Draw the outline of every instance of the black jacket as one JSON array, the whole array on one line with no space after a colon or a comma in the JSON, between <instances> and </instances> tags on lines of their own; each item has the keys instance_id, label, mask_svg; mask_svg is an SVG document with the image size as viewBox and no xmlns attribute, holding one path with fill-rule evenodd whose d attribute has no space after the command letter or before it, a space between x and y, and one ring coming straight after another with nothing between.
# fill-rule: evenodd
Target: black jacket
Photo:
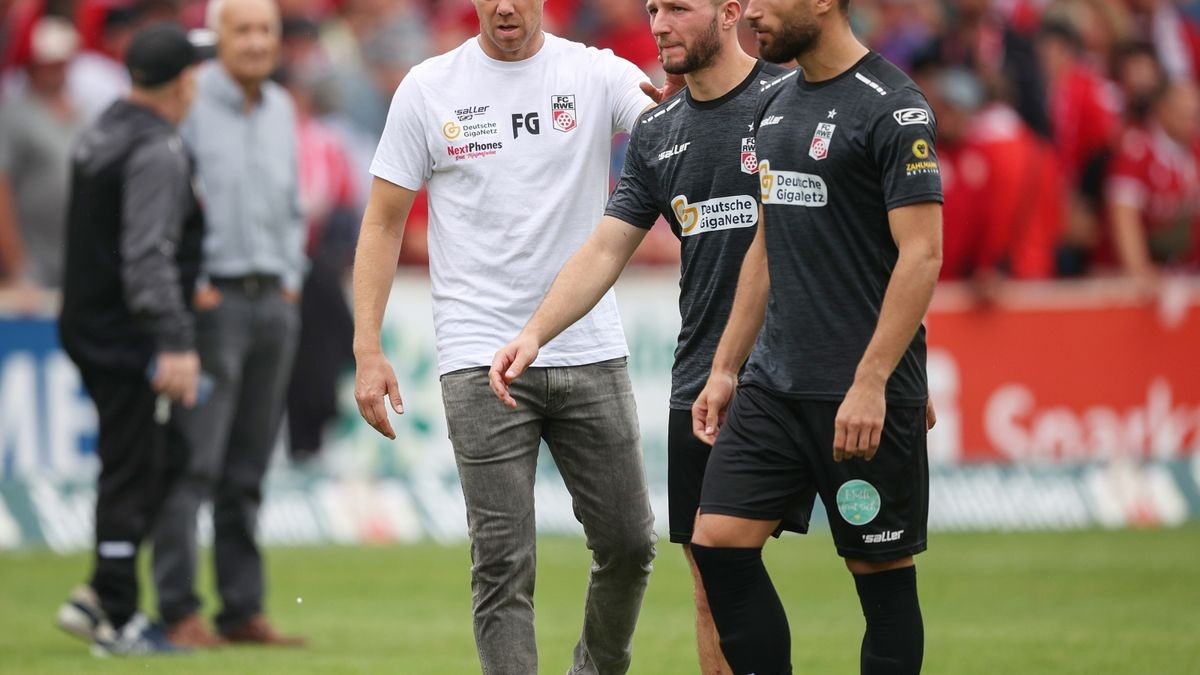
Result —
<instances>
[{"instance_id":1,"label":"black jacket","mask_svg":"<svg viewBox=\"0 0 1200 675\"><path fill-rule=\"evenodd\" d=\"M82 136L75 149L67 234L65 276L59 330L65 350L80 367L141 374L157 352L194 349L194 322L189 306L202 256L203 222L192 187L192 162L172 125L148 109L122 100L110 106Z\"/></svg>"}]
</instances>

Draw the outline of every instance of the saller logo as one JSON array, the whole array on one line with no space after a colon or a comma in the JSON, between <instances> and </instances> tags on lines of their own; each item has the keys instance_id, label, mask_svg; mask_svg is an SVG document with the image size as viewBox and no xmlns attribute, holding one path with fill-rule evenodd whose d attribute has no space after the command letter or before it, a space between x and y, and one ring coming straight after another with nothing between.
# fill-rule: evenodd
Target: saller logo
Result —
<instances>
[{"instance_id":1,"label":"saller logo","mask_svg":"<svg viewBox=\"0 0 1200 675\"><path fill-rule=\"evenodd\" d=\"M685 142L685 143L673 145L670 149L659 152L658 160L664 160L676 155L686 152L691 142Z\"/></svg>"},{"instance_id":2,"label":"saller logo","mask_svg":"<svg viewBox=\"0 0 1200 675\"><path fill-rule=\"evenodd\" d=\"M893 112L893 116L896 122L900 125L906 125L927 124L929 121L929 116L926 110L918 108L905 108Z\"/></svg>"},{"instance_id":3,"label":"saller logo","mask_svg":"<svg viewBox=\"0 0 1200 675\"><path fill-rule=\"evenodd\" d=\"M899 540L905 530L900 530L896 531L887 531L876 534L866 534L862 535L864 543L869 544L885 543Z\"/></svg>"}]
</instances>

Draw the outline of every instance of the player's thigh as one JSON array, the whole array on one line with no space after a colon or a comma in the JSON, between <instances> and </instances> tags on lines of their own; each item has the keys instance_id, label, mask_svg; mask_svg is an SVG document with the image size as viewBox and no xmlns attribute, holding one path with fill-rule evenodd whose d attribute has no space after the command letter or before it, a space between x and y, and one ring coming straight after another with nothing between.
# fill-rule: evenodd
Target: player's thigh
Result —
<instances>
[{"instance_id":1,"label":"player's thigh","mask_svg":"<svg viewBox=\"0 0 1200 675\"><path fill-rule=\"evenodd\" d=\"M668 501L670 542L684 544L690 543L700 502L700 498L706 466L712 447L701 441L693 434L692 427L691 411L671 409L669 413L668 428Z\"/></svg>"},{"instance_id":2,"label":"player's thigh","mask_svg":"<svg viewBox=\"0 0 1200 675\"><path fill-rule=\"evenodd\" d=\"M480 525L480 518L491 517L503 521L518 521L531 516L533 507L533 490L538 449L540 445L541 413L527 398L514 411L505 407L490 390L487 368L472 368L447 373L440 378L448 430L473 530ZM526 379L537 379L535 374Z\"/></svg>"},{"instance_id":3,"label":"player's thigh","mask_svg":"<svg viewBox=\"0 0 1200 675\"><path fill-rule=\"evenodd\" d=\"M543 435L566 486L572 497L576 516L583 524L590 541L617 541L632 536L640 541L652 529L653 519L650 510L641 450L640 430L632 387L624 358L587 365L548 369L551 383Z\"/></svg>"},{"instance_id":4,"label":"player's thigh","mask_svg":"<svg viewBox=\"0 0 1200 675\"><path fill-rule=\"evenodd\" d=\"M832 535L839 554L844 558L872 563L895 561L923 551L926 547L929 484L924 407L888 406L879 449L871 462L860 458L834 462L832 458L834 427L838 402L805 402L801 407L805 430L813 440L808 445L817 449L811 461L816 470L818 489L828 514Z\"/></svg>"},{"instance_id":5,"label":"player's thigh","mask_svg":"<svg viewBox=\"0 0 1200 675\"><path fill-rule=\"evenodd\" d=\"M776 521L787 518L794 519L803 511L806 503L811 509L815 488L812 472L798 443L798 421L790 409L787 399L757 387L743 387L735 398L706 465L700 504L701 518L697 526L698 535L707 514L761 521Z\"/></svg>"}]
</instances>

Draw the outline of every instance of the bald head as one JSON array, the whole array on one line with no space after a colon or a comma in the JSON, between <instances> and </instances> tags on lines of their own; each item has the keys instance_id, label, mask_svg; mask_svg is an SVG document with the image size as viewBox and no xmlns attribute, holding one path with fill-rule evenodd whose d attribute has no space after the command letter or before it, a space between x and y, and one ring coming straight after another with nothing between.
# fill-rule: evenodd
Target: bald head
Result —
<instances>
[{"instance_id":1,"label":"bald head","mask_svg":"<svg viewBox=\"0 0 1200 675\"><path fill-rule=\"evenodd\" d=\"M217 58L230 75L245 87L257 88L273 71L277 62L280 40L280 14L274 0L210 0L206 19L209 27L217 34Z\"/></svg>"}]
</instances>

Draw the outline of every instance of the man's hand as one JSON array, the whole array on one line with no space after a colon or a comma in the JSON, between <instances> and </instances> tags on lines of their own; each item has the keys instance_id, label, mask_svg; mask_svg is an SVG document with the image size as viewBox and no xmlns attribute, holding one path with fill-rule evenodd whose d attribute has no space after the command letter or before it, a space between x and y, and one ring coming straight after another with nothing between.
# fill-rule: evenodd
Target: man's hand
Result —
<instances>
[{"instance_id":1,"label":"man's hand","mask_svg":"<svg viewBox=\"0 0 1200 675\"><path fill-rule=\"evenodd\" d=\"M496 353L489 374L489 383L493 392L507 407L515 409L517 404L510 394L508 386L524 372L537 357L539 352L538 340L523 333Z\"/></svg>"},{"instance_id":2,"label":"man's hand","mask_svg":"<svg viewBox=\"0 0 1200 675\"><path fill-rule=\"evenodd\" d=\"M286 288L282 288L281 293L282 299L289 304L296 304L300 298L300 292L296 290Z\"/></svg>"},{"instance_id":3,"label":"man's hand","mask_svg":"<svg viewBox=\"0 0 1200 675\"><path fill-rule=\"evenodd\" d=\"M183 404L186 407L192 407L196 404L200 367L199 358L195 351L184 351L182 352L159 352L156 358L154 376L150 383L153 390Z\"/></svg>"},{"instance_id":4,"label":"man's hand","mask_svg":"<svg viewBox=\"0 0 1200 675\"><path fill-rule=\"evenodd\" d=\"M659 104L673 96L680 91L686 86L686 81L683 75L678 75L668 74L665 82L663 88L658 88L648 81L644 81L640 83L640 89L656 103L654 104Z\"/></svg>"},{"instance_id":5,"label":"man's hand","mask_svg":"<svg viewBox=\"0 0 1200 675\"><path fill-rule=\"evenodd\" d=\"M356 371L355 396L360 414L370 425L387 438L394 440L395 434L389 420L384 402L385 395L397 414L403 414L404 410L396 378L390 365L380 351L364 354L356 354Z\"/></svg>"},{"instance_id":6,"label":"man's hand","mask_svg":"<svg viewBox=\"0 0 1200 675\"><path fill-rule=\"evenodd\" d=\"M211 311L220 305L222 301L222 294L218 289L211 285L197 287L194 293L193 300L193 307L194 311L199 312Z\"/></svg>"},{"instance_id":7,"label":"man's hand","mask_svg":"<svg viewBox=\"0 0 1200 675\"><path fill-rule=\"evenodd\" d=\"M932 398L928 398L927 401L926 413L927 431L932 430L936 424L937 418Z\"/></svg>"},{"instance_id":8,"label":"man's hand","mask_svg":"<svg viewBox=\"0 0 1200 675\"><path fill-rule=\"evenodd\" d=\"M728 407L735 393L737 384L736 375L714 372L710 376L704 388L692 406L692 417L693 435L710 446L714 443L720 428L725 423Z\"/></svg>"},{"instance_id":9,"label":"man's hand","mask_svg":"<svg viewBox=\"0 0 1200 675\"><path fill-rule=\"evenodd\" d=\"M833 452L834 462L860 457L870 461L874 456L879 446L886 412L885 381L878 380L870 381L856 380L848 392L838 410L835 421L835 432Z\"/></svg>"}]
</instances>

